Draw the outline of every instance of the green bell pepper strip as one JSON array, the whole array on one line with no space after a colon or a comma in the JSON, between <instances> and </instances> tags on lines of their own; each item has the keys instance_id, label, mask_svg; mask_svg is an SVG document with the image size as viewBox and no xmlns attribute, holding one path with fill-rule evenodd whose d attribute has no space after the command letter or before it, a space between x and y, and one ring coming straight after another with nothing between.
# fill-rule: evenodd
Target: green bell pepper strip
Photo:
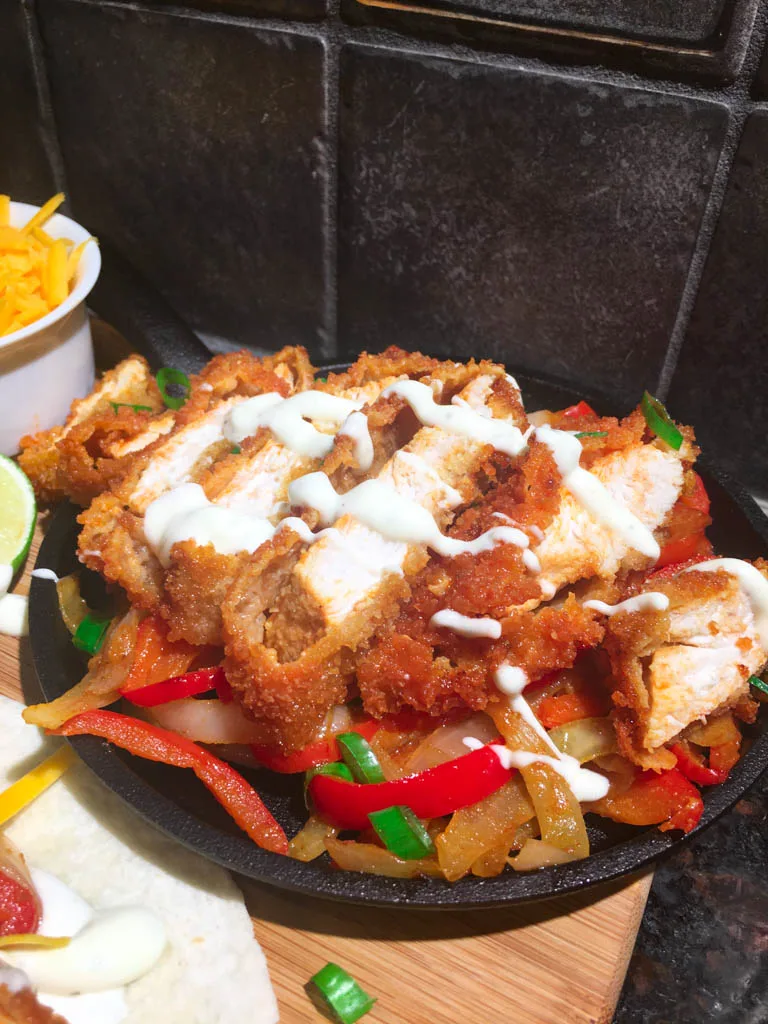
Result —
<instances>
[{"instance_id":1,"label":"green bell pepper strip","mask_svg":"<svg viewBox=\"0 0 768 1024\"><path fill-rule=\"evenodd\" d=\"M748 678L748 683L768 696L768 683L757 676L753 675Z\"/></svg>"},{"instance_id":2,"label":"green bell pepper strip","mask_svg":"<svg viewBox=\"0 0 768 1024\"><path fill-rule=\"evenodd\" d=\"M333 962L327 964L311 978L311 982L338 1019L343 1024L353 1024L371 1010L376 1000L364 991L348 972Z\"/></svg>"},{"instance_id":3,"label":"green bell pepper strip","mask_svg":"<svg viewBox=\"0 0 768 1024\"><path fill-rule=\"evenodd\" d=\"M96 654L100 649L112 620L108 618L99 618L89 613L83 619L78 626L72 638L73 645L79 650L91 655Z\"/></svg>"},{"instance_id":4,"label":"green bell pepper strip","mask_svg":"<svg viewBox=\"0 0 768 1024\"><path fill-rule=\"evenodd\" d=\"M394 806L379 811L375 811L369 814L369 819L375 831L388 850L402 860L417 860L434 854L435 848L431 838L424 825L408 806Z\"/></svg>"},{"instance_id":5,"label":"green bell pepper strip","mask_svg":"<svg viewBox=\"0 0 768 1024\"><path fill-rule=\"evenodd\" d=\"M343 760L350 770L356 782L371 784L384 782L385 778L382 768L373 750L367 740L355 732L340 733L336 738Z\"/></svg>"},{"instance_id":6,"label":"green bell pepper strip","mask_svg":"<svg viewBox=\"0 0 768 1024\"><path fill-rule=\"evenodd\" d=\"M658 437L675 450L679 450L683 442L683 436L672 420L663 404L645 390L641 402L641 408L649 429Z\"/></svg>"}]
</instances>

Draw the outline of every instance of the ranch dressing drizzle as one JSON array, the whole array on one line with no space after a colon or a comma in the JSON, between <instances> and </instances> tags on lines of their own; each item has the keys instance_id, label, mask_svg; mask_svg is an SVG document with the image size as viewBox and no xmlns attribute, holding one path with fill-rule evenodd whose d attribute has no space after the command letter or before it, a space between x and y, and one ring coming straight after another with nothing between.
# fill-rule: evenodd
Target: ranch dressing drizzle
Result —
<instances>
[{"instance_id":1,"label":"ranch dressing drizzle","mask_svg":"<svg viewBox=\"0 0 768 1024\"><path fill-rule=\"evenodd\" d=\"M600 523L621 537L629 547L656 561L660 553L660 549L650 530L630 511L614 498L596 476L580 467L579 462L582 446L576 437L545 424L536 428L535 436L551 450L565 487L588 512Z\"/></svg>"},{"instance_id":2,"label":"ranch dressing drizzle","mask_svg":"<svg viewBox=\"0 0 768 1024\"><path fill-rule=\"evenodd\" d=\"M389 540L413 544L426 544L438 553L447 557L490 550L501 543L508 543L527 549L529 542L527 536L513 527L494 527L472 541L461 541L442 534L432 514L417 503L399 494L390 487L376 480L364 481L343 495L337 493L326 474L316 471L299 478L289 485L289 499L292 505L312 508L319 512L323 524L327 525L344 515L349 515Z\"/></svg>"},{"instance_id":3,"label":"ranch dressing drizzle","mask_svg":"<svg viewBox=\"0 0 768 1024\"><path fill-rule=\"evenodd\" d=\"M144 520L145 539L166 569L170 564L170 552L175 544L185 540L192 540L199 546L211 544L219 554L233 555L243 551L251 553L274 536L276 530L285 527L293 528L305 542L310 543L317 539L305 522L295 517L284 518L276 528L268 519L250 515L211 503L200 485L191 483L183 485L160 496L147 507Z\"/></svg>"},{"instance_id":4,"label":"ranch dressing drizzle","mask_svg":"<svg viewBox=\"0 0 768 1024\"><path fill-rule=\"evenodd\" d=\"M698 571L705 572L713 572L721 570L734 576L738 579L742 589L750 603L755 620L755 626L763 648L768 651L768 581L756 567L743 560L731 558L719 558L689 566L684 572Z\"/></svg>"},{"instance_id":5,"label":"ranch dressing drizzle","mask_svg":"<svg viewBox=\"0 0 768 1024\"><path fill-rule=\"evenodd\" d=\"M511 456L518 456L526 446L526 438L519 429L507 421L493 418L469 407L465 402L442 405L435 402L432 390L428 385L415 381L403 381L392 385L383 392L384 397L393 394L398 395L406 401L422 424L441 428L447 432L467 437L490 446Z\"/></svg>"},{"instance_id":6,"label":"ranch dressing drizzle","mask_svg":"<svg viewBox=\"0 0 768 1024\"><path fill-rule=\"evenodd\" d=\"M39 934L73 936L70 945L59 949L19 951L3 950L3 956L27 981L27 987L37 988L40 1002L56 1011L73 1024L119 1024L129 1014L122 987L146 973L155 965L166 945L165 929L156 915L147 910L127 907L98 912L55 876L33 868L30 873L44 909Z\"/></svg>"},{"instance_id":7,"label":"ranch dressing drizzle","mask_svg":"<svg viewBox=\"0 0 768 1024\"><path fill-rule=\"evenodd\" d=\"M374 456L374 450L368 427L368 420L364 413L355 411L348 416L342 425L337 436L350 436L354 443L355 458L361 471L367 472L371 467Z\"/></svg>"},{"instance_id":8,"label":"ranch dressing drizzle","mask_svg":"<svg viewBox=\"0 0 768 1024\"><path fill-rule=\"evenodd\" d=\"M663 611L669 607L669 598L664 594L657 592L647 592L625 600L615 605L611 605L598 600L588 600L583 603L583 607L595 610L609 617L621 612L631 613L632 612L652 610Z\"/></svg>"},{"instance_id":9,"label":"ranch dressing drizzle","mask_svg":"<svg viewBox=\"0 0 768 1024\"><path fill-rule=\"evenodd\" d=\"M333 448L334 435L320 432L308 419L337 427L353 412L364 404L319 391L307 390L285 399L277 393L258 395L239 404L228 413L223 425L223 435L234 443L239 443L262 427L268 428L279 442L298 455L314 458L324 458Z\"/></svg>"},{"instance_id":10,"label":"ranch dressing drizzle","mask_svg":"<svg viewBox=\"0 0 768 1024\"><path fill-rule=\"evenodd\" d=\"M578 760L561 752L552 741L521 693L529 681L526 673L518 667L502 664L496 670L495 681L499 690L512 698L510 703L513 710L520 714L553 753L553 756L510 750L506 747L493 746L505 767L524 768L535 762L546 763L562 776L578 801L583 802L599 799L608 793L609 781L598 773L581 767Z\"/></svg>"},{"instance_id":11,"label":"ranch dressing drizzle","mask_svg":"<svg viewBox=\"0 0 768 1024\"><path fill-rule=\"evenodd\" d=\"M26 597L7 593L13 577L13 570L11 566L2 564L0 568L0 633L13 636L25 636L28 632L28 601Z\"/></svg>"},{"instance_id":12,"label":"ranch dressing drizzle","mask_svg":"<svg viewBox=\"0 0 768 1024\"><path fill-rule=\"evenodd\" d=\"M450 609L444 609L435 613L430 620L430 626L449 629L461 636L472 638L481 637L493 639L499 639L501 635L501 623L491 617L477 618L469 617Z\"/></svg>"},{"instance_id":13,"label":"ranch dressing drizzle","mask_svg":"<svg viewBox=\"0 0 768 1024\"><path fill-rule=\"evenodd\" d=\"M55 583L59 583L59 577L53 570L46 568L42 568L38 569L34 569L31 574L32 577L50 581Z\"/></svg>"}]
</instances>

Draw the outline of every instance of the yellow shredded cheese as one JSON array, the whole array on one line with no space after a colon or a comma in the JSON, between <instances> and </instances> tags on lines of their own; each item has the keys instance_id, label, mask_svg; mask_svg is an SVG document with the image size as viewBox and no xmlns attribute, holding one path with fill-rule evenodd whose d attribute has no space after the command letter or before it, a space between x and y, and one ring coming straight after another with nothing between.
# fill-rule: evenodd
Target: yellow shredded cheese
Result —
<instances>
[{"instance_id":1,"label":"yellow shredded cheese","mask_svg":"<svg viewBox=\"0 0 768 1024\"><path fill-rule=\"evenodd\" d=\"M70 746L66 745L27 773L0 794L0 825L4 824L14 816L24 807L57 781L76 760L76 756Z\"/></svg>"},{"instance_id":2,"label":"yellow shredded cheese","mask_svg":"<svg viewBox=\"0 0 768 1024\"><path fill-rule=\"evenodd\" d=\"M66 947L71 941L69 937L46 936L33 933L20 933L0 936L0 949L7 947L21 946L30 947L38 947L52 949Z\"/></svg>"},{"instance_id":3,"label":"yellow shredded cheese","mask_svg":"<svg viewBox=\"0 0 768 1024\"><path fill-rule=\"evenodd\" d=\"M65 301L74 286L77 269L85 245L96 240L91 238L74 247L71 239L54 239L44 229L44 225L64 200L64 193L59 193L42 206L24 226L16 228L10 226L10 196L0 194L0 337L14 332L40 319Z\"/></svg>"}]
</instances>

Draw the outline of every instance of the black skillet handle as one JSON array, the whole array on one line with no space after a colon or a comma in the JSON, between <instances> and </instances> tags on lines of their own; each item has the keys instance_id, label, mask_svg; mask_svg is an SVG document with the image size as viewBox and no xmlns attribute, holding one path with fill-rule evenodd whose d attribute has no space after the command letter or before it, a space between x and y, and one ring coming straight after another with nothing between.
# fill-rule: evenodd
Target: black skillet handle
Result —
<instances>
[{"instance_id":1,"label":"black skillet handle","mask_svg":"<svg viewBox=\"0 0 768 1024\"><path fill-rule=\"evenodd\" d=\"M99 278L89 298L89 305L103 319L121 333L132 346L147 359L154 371L164 366L177 368L188 374L198 373L210 359L211 354L205 345L148 280L108 242L100 239L102 266Z\"/></svg>"}]
</instances>

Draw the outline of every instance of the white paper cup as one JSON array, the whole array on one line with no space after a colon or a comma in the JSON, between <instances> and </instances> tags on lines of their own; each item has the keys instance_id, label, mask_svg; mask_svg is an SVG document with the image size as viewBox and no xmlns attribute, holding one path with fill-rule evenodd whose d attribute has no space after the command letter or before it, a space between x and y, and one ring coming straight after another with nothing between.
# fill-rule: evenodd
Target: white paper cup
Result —
<instances>
[{"instance_id":1,"label":"white paper cup","mask_svg":"<svg viewBox=\"0 0 768 1024\"><path fill-rule=\"evenodd\" d=\"M24 328L0 338L0 452L9 456L18 452L20 437L64 422L73 400L89 394L94 382L94 363L90 326L85 301L100 274L101 260L98 245L92 242L84 248L76 274L75 286L66 300L45 316ZM57 213L43 227L54 238L66 237L76 244L90 237L89 232L69 218ZM39 208L28 204L11 202L10 225L18 227L27 222Z\"/></svg>"}]
</instances>

